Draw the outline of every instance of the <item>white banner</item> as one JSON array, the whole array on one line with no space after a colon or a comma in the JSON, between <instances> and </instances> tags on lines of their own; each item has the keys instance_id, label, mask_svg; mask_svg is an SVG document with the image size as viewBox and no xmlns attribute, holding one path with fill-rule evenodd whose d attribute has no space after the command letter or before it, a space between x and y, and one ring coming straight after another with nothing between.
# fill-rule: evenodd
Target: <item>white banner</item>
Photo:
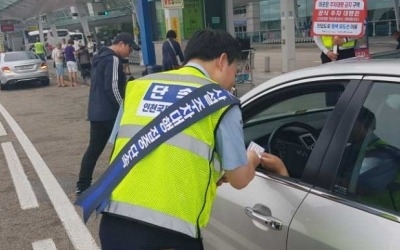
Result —
<instances>
[{"instance_id":1,"label":"white banner","mask_svg":"<svg viewBox=\"0 0 400 250\"><path fill-rule=\"evenodd\" d=\"M167 9L179 9L184 7L184 5L183 0L162 0L162 8Z\"/></svg>"}]
</instances>

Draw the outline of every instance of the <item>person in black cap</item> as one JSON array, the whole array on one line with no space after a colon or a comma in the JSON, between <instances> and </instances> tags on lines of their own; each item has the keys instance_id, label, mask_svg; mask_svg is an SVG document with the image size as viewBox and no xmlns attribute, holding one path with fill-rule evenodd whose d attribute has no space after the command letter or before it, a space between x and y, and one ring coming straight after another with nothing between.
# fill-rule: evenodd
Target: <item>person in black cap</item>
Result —
<instances>
[{"instance_id":1,"label":"person in black cap","mask_svg":"<svg viewBox=\"0 0 400 250\"><path fill-rule=\"evenodd\" d=\"M93 171L97 161L103 150L110 136L120 106L124 97L124 93L126 81L126 77L124 73L121 58L127 57L133 49L134 38L130 33L124 32L120 32L115 38L111 46L107 47L102 47L93 58L91 77L91 82L88 107L88 119L90 122L90 135L89 144L83 156L77 186L76 195L79 195L91 185Z\"/></svg>"}]
</instances>

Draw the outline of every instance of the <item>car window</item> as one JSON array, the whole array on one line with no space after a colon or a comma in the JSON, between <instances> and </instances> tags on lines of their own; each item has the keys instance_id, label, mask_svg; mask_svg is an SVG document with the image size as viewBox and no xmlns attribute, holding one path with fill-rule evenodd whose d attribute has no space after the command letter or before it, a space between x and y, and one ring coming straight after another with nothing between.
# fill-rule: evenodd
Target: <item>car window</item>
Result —
<instances>
[{"instance_id":1,"label":"car window","mask_svg":"<svg viewBox=\"0 0 400 250\"><path fill-rule=\"evenodd\" d=\"M339 166L339 170L335 180L333 192L378 208L397 212L400 208L400 176L399 172L400 166L400 85L383 82L375 82L368 96L355 121Z\"/></svg>"},{"instance_id":2,"label":"car window","mask_svg":"<svg viewBox=\"0 0 400 250\"><path fill-rule=\"evenodd\" d=\"M59 37L63 37L67 36L69 32L67 31L69 30L59 30L58 29L57 34Z\"/></svg>"},{"instance_id":3,"label":"car window","mask_svg":"<svg viewBox=\"0 0 400 250\"><path fill-rule=\"evenodd\" d=\"M33 52L29 51L23 51L19 52L14 52L6 53L4 57L4 62L8 62L17 61L34 59L38 59L38 58Z\"/></svg>"},{"instance_id":4,"label":"car window","mask_svg":"<svg viewBox=\"0 0 400 250\"><path fill-rule=\"evenodd\" d=\"M333 85L318 82L312 88L310 83L303 86L292 86L272 93L264 96L243 108L244 126L244 133L246 146L253 140L268 151L280 157L287 167L290 177L295 178L301 178L304 169L307 161L318 139L319 135L345 87L344 83L336 83ZM325 84L325 88L321 87Z\"/></svg>"},{"instance_id":5,"label":"car window","mask_svg":"<svg viewBox=\"0 0 400 250\"><path fill-rule=\"evenodd\" d=\"M320 92L318 93L314 93L298 96L282 101L271 106L257 114L251 119L247 122L253 122L259 120L275 118L281 117L283 116L300 114L309 112L322 111L328 108L331 108L335 103L331 103L327 102L326 96L326 92ZM333 95L338 96L338 93L333 93Z\"/></svg>"}]
</instances>

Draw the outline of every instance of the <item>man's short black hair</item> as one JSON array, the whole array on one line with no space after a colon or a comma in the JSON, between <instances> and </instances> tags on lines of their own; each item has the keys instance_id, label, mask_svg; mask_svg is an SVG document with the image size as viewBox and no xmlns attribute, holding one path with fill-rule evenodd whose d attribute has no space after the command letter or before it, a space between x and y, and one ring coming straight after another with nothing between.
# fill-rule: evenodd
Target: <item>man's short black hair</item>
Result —
<instances>
[{"instance_id":1,"label":"man's short black hair","mask_svg":"<svg viewBox=\"0 0 400 250\"><path fill-rule=\"evenodd\" d=\"M169 30L166 34L166 38L170 38L175 39L177 38L177 35L175 31L173 30Z\"/></svg>"},{"instance_id":2,"label":"man's short black hair","mask_svg":"<svg viewBox=\"0 0 400 250\"><path fill-rule=\"evenodd\" d=\"M193 59L199 59L205 61L210 61L217 58L222 55L220 54L227 53L229 65L236 60L241 60L241 49L239 43L227 32L222 30L204 29L195 32L191 39L187 43L184 54L185 63Z\"/></svg>"}]
</instances>

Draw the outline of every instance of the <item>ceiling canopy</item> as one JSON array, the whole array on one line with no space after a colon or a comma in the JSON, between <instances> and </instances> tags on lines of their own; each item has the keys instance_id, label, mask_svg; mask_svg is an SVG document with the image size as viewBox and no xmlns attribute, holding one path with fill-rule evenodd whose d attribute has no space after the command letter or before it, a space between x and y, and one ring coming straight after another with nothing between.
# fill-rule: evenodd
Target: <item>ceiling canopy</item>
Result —
<instances>
[{"instance_id":1,"label":"ceiling canopy","mask_svg":"<svg viewBox=\"0 0 400 250\"><path fill-rule=\"evenodd\" d=\"M0 20L25 20L49 12L53 12L60 9L68 7L87 2L86 0L0 0Z\"/></svg>"}]
</instances>

